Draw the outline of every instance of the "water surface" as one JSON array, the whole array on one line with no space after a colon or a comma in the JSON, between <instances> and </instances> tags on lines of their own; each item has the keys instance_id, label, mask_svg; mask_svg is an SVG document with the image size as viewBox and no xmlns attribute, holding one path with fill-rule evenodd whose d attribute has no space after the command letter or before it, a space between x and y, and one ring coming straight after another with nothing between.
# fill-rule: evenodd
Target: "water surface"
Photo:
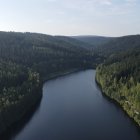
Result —
<instances>
[{"instance_id":1,"label":"water surface","mask_svg":"<svg viewBox=\"0 0 140 140\"><path fill-rule=\"evenodd\" d=\"M140 133L135 125L120 108L115 105L108 100L102 95L95 82L95 70L88 70L86 71L79 72L62 77L46 82L43 87L43 97L41 103L39 107L30 120L15 136L11 136L10 140L140 140Z\"/></svg>"}]
</instances>

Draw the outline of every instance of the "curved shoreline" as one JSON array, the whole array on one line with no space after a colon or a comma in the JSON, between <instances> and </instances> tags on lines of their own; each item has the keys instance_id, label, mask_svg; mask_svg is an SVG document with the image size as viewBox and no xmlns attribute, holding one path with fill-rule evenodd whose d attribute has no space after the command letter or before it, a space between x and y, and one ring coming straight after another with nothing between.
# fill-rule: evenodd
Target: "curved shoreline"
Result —
<instances>
[{"instance_id":1,"label":"curved shoreline","mask_svg":"<svg viewBox=\"0 0 140 140\"><path fill-rule=\"evenodd\" d=\"M4 140L5 140L5 137L7 133L11 133L9 134L13 135L12 130L14 126L15 130L18 126L18 130L20 127L20 131L32 117L35 112L36 110L37 112L37 108L38 108L42 98L42 92L39 93L41 93L40 96L33 106L32 105L29 109L28 107L27 113L26 111L25 113L20 119L16 121L11 125L4 131L0 134L0 139L2 136L2 140L4 136ZM124 109L122 105L121 107L121 104L114 99L113 99L104 92L103 91L103 90L100 83L97 80L95 76L95 80L97 85L101 91L103 96L108 99L108 100L116 105L121 108L128 117L129 117L139 130L140 130L139 124L131 117L129 115L125 109ZM46 82L52 79L54 79L58 77L64 76L72 73L80 71L82 69L72 69L72 70L60 72L56 73L51 75L47 78L42 83ZM42 89L43 83L41 86L41 91Z\"/></svg>"},{"instance_id":2,"label":"curved shoreline","mask_svg":"<svg viewBox=\"0 0 140 140\"><path fill-rule=\"evenodd\" d=\"M140 131L140 124L132 117L131 117L127 111L128 110L125 110L123 106L116 100L112 98L104 92L102 87L100 83L98 81L96 77L95 78L96 83L100 90L103 96L108 99L108 100L116 105L121 108L123 112L127 115L136 126Z\"/></svg>"},{"instance_id":3,"label":"curved shoreline","mask_svg":"<svg viewBox=\"0 0 140 140\"><path fill-rule=\"evenodd\" d=\"M58 72L50 75L41 82L41 85L38 93L36 94L38 95L36 99L35 99L36 101L32 104L31 105L27 103L28 104L27 108L28 107L25 111L23 111L22 115L17 118L19 119L15 118L13 122L10 123L12 124L9 124L3 127L4 126L0 126L0 139L4 139L5 140L5 137L7 133L12 133L13 126L15 129L15 127L19 127L17 128L21 127L21 130L23 128L26 122L30 120L30 119L33 115L38 107L39 103L41 102L42 96L42 89L43 83L52 79L56 79L55 78L70 74L76 72L80 71L82 69L80 69L76 68L78 69L73 69L65 71ZM32 98L34 98L34 96L28 96L26 97L30 100L28 101L32 101ZM22 100L21 102L18 104L22 104ZM7 116L6 116L7 118L9 117Z\"/></svg>"}]
</instances>

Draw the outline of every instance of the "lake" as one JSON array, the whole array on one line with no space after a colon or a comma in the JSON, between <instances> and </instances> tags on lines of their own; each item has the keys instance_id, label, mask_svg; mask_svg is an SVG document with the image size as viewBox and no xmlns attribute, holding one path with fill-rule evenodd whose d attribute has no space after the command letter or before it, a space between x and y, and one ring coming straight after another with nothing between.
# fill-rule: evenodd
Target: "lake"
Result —
<instances>
[{"instance_id":1,"label":"lake","mask_svg":"<svg viewBox=\"0 0 140 140\"><path fill-rule=\"evenodd\" d=\"M107 98L103 96L95 81L95 76L96 70L85 70L87 71L78 72L54 79L46 82L43 87L43 96L41 102L39 106L29 121L25 124L23 128L18 131L13 135L10 136L9 140L140 140L140 132L133 121L123 112L121 108L116 105L108 100Z\"/></svg>"}]
</instances>

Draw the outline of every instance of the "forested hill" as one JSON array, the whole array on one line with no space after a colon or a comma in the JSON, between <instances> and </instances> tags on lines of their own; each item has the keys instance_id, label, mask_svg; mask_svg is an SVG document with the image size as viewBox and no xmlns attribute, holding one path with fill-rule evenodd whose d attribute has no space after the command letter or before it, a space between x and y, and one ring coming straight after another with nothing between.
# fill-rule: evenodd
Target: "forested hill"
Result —
<instances>
[{"instance_id":1,"label":"forested hill","mask_svg":"<svg viewBox=\"0 0 140 140\"><path fill-rule=\"evenodd\" d=\"M30 33L3 32L0 32L0 134L4 131L15 122L21 119L37 102L41 97L42 82L45 80L66 72L84 69L94 67L99 63L99 58L97 61L98 56L92 54L86 47L86 43L84 44L74 39L70 39L66 37L56 37L42 34Z\"/></svg>"},{"instance_id":2,"label":"forested hill","mask_svg":"<svg viewBox=\"0 0 140 140\"><path fill-rule=\"evenodd\" d=\"M64 65L70 66L71 64L76 65L80 65L82 64L78 62L84 60L85 64L89 62L89 59L92 59L94 56L91 58L90 51L86 48L86 44L84 44L77 40L65 37L65 38L56 37L48 35L32 33L25 33L5 32L0 32L0 59L3 61L8 61L22 65L27 66L31 66L38 70L40 72L39 68L38 66L42 67L43 63L44 64L43 68L45 69L46 67L47 71L49 71L54 72L56 67L58 71L59 67L61 67L61 63L67 63ZM59 66L57 67L58 63L56 62L59 62ZM97 56L94 57L97 58ZM66 60L70 59L69 60L69 61Z\"/></svg>"},{"instance_id":3,"label":"forested hill","mask_svg":"<svg viewBox=\"0 0 140 140\"><path fill-rule=\"evenodd\" d=\"M82 41L84 40L78 40L80 39L70 37L62 36L56 36L54 37L60 40L64 41L72 45L74 45L79 46L83 48L88 49L88 50L93 48L93 44L91 44L88 42Z\"/></svg>"},{"instance_id":4,"label":"forested hill","mask_svg":"<svg viewBox=\"0 0 140 140\"><path fill-rule=\"evenodd\" d=\"M78 41L78 40L67 37L62 37L47 35L43 34L31 33L25 33L9 32L0 32L0 40L1 46L3 45L8 46L6 45L18 46L22 47L22 46L26 47L25 46L29 47L28 46L32 47L30 46L36 45L38 47L45 47L50 48L51 46L51 49L56 49L56 47L62 50L62 49L66 49L72 51L80 51L82 47L86 48L87 43L83 44L83 42ZM8 44L5 44L6 43Z\"/></svg>"},{"instance_id":5,"label":"forested hill","mask_svg":"<svg viewBox=\"0 0 140 140\"><path fill-rule=\"evenodd\" d=\"M31 33L4 32L3 32L0 32L0 133L4 132L7 128L17 121L19 121L40 99L42 94L41 90L43 81L67 72L78 70L93 68L104 62L106 63L98 67L97 71L103 78L105 83L107 79L113 80L115 78L121 75L122 79L126 79L125 85L132 75L135 85L134 87L139 88L139 79L137 75L139 75L139 58L140 36L129 36L117 38L114 38L104 44L97 45L97 43L93 44L84 42L79 40L68 37L62 36L52 36L43 34ZM113 74L118 71L117 67L121 69L112 79ZM130 101L123 95L121 98L125 99L126 103ZM112 66L113 65L112 73L109 73ZM137 109L136 106L135 113L139 108L139 104ZM111 77L107 78L107 73ZM105 84L108 88L108 89L112 88ZM117 93L118 86L115 90ZM117 54L118 52L122 52L118 55ZM94 44L97 47L93 47ZM124 60L126 60L126 66ZM124 75L126 72L128 75ZM134 76L134 71L136 74ZM130 100L132 98L129 96ZM120 86L119 84L116 85Z\"/></svg>"},{"instance_id":6,"label":"forested hill","mask_svg":"<svg viewBox=\"0 0 140 140\"><path fill-rule=\"evenodd\" d=\"M124 51L133 50L137 48L138 47L140 47L140 35L130 35L132 36L127 36L119 37L112 39L108 42L97 47L96 48L97 53L100 54L101 54L108 57L108 56L112 55L116 53L119 53Z\"/></svg>"},{"instance_id":7,"label":"forested hill","mask_svg":"<svg viewBox=\"0 0 140 140\"><path fill-rule=\"evenodd\" d=\"M78 40L89 44L92 45L93 48L97 46L103 45L104 44L112 40L112 39L116 39L112 37L97 36L88 35L86 36L73 36L71 37Z\"/></svg>"},{"instance_id":8,"label":"forested hill","mask_svg":"<svg viewBox=\"0 0 140 140\"><path fill-rule=\"evenodd\" d=\"M102 89L102 90L106 95L115 100L119 103L128 114L131 118L133 118L140 126L140 36L139 35L135 36L130 36L119 38L109 43L102 47L106 47L106 51L101 49L101 51L107 58L105 62L97 67L96 75L96 79L97 81L100 85Z\"/></svg>"}]
</instances>

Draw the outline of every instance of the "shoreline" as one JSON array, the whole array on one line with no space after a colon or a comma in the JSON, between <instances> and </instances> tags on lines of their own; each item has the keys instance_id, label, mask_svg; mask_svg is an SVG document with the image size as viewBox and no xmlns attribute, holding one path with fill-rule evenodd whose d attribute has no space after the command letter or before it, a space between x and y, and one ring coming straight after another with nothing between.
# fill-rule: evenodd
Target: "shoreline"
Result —
<instances>
[{"instance_id":1,"label":"shoreline","mask_svg":"<svg viewBox=\"0 0 140 140\"><path fill-rule=\"evenodd\" d=\"M116 100L112 98L104 92L103 91L101 84L97 81L96 77L95 76L95 81L99 89L104 97L111 102L117 106L117 107L121 108L121 109L125 114L125 115L129 117L129 118L132 122L132 124L133 122L139 131L140 131L140 126L137 122L136 120L135 122L135 119L129 115L129 114L120 103Z\"/></svg>"},{"instance_id":2,"label":"shoreline","mask_svg":"<svg viewBox=\"0 0 140 140\"><path fill-rule=\"evenodd\" d=\"M10 133L10 135L15 135L11 132L13 132L13 128L18 129L16 128L20 129L24 128L24 127L29 120L30 120L33 115L37 110L41 102L42 98L42 92L43 84L48 81L54 79L58 78L59 77L74 73L85 69L78 69L74 68L76 69L66 70L68 71L63 71L51 74L51 75L46 78L41 83L41 85L39 93L37 93L39 97L35 100L38 100L34 102L36 103L32 103L34 104L30 106L32 107L27 108L26 112L24 112L24 114L17 119L19 120L15 120L11 125L7 126L6 125L6 129L0 132L0 139L2 140L6 140L4 139L8 137L6 137L7 135L5 134Z\"/></svg>"},{"instance_id":3,"label":"shoreline","mask_svg":"<svg viewBox=\"0 0 140 140\"><path fill-rule=\"evenodd\" d=\"M0 135L0 139L2 140L6 140L6 139L8 140L6 133L7 135L7 133L11 135L9 136L14 136L18 131L20 132L32 117L39 107L40 104L42 99L42 92L41 92L40 97L41 98L38 98L34 105L29 108L28 109L26 113L21 117L23 118L21 118L15 122L10 126L3 132ZM97 80L95 75L95 82L97 86L101 92L104 97L110 102L114 104L118 107L124 112L126 116L128 116L132 123L134 123L138 130L140 131L140 126L132 117L131 118L127 112L119 102L109 96L104 92L103 91L103 90L99 82ZM71 74L82 70L87 70L85 69L70 69L72 70L63 71L51 74L51 75L46 78L46 80L43 80L42 84L41 82L41 90L39 90L42 91L43 85L46 82L50 80L55 79L59 77ZM12 130L15 129L14 131Z\"/></svg>"}]
</instances>

